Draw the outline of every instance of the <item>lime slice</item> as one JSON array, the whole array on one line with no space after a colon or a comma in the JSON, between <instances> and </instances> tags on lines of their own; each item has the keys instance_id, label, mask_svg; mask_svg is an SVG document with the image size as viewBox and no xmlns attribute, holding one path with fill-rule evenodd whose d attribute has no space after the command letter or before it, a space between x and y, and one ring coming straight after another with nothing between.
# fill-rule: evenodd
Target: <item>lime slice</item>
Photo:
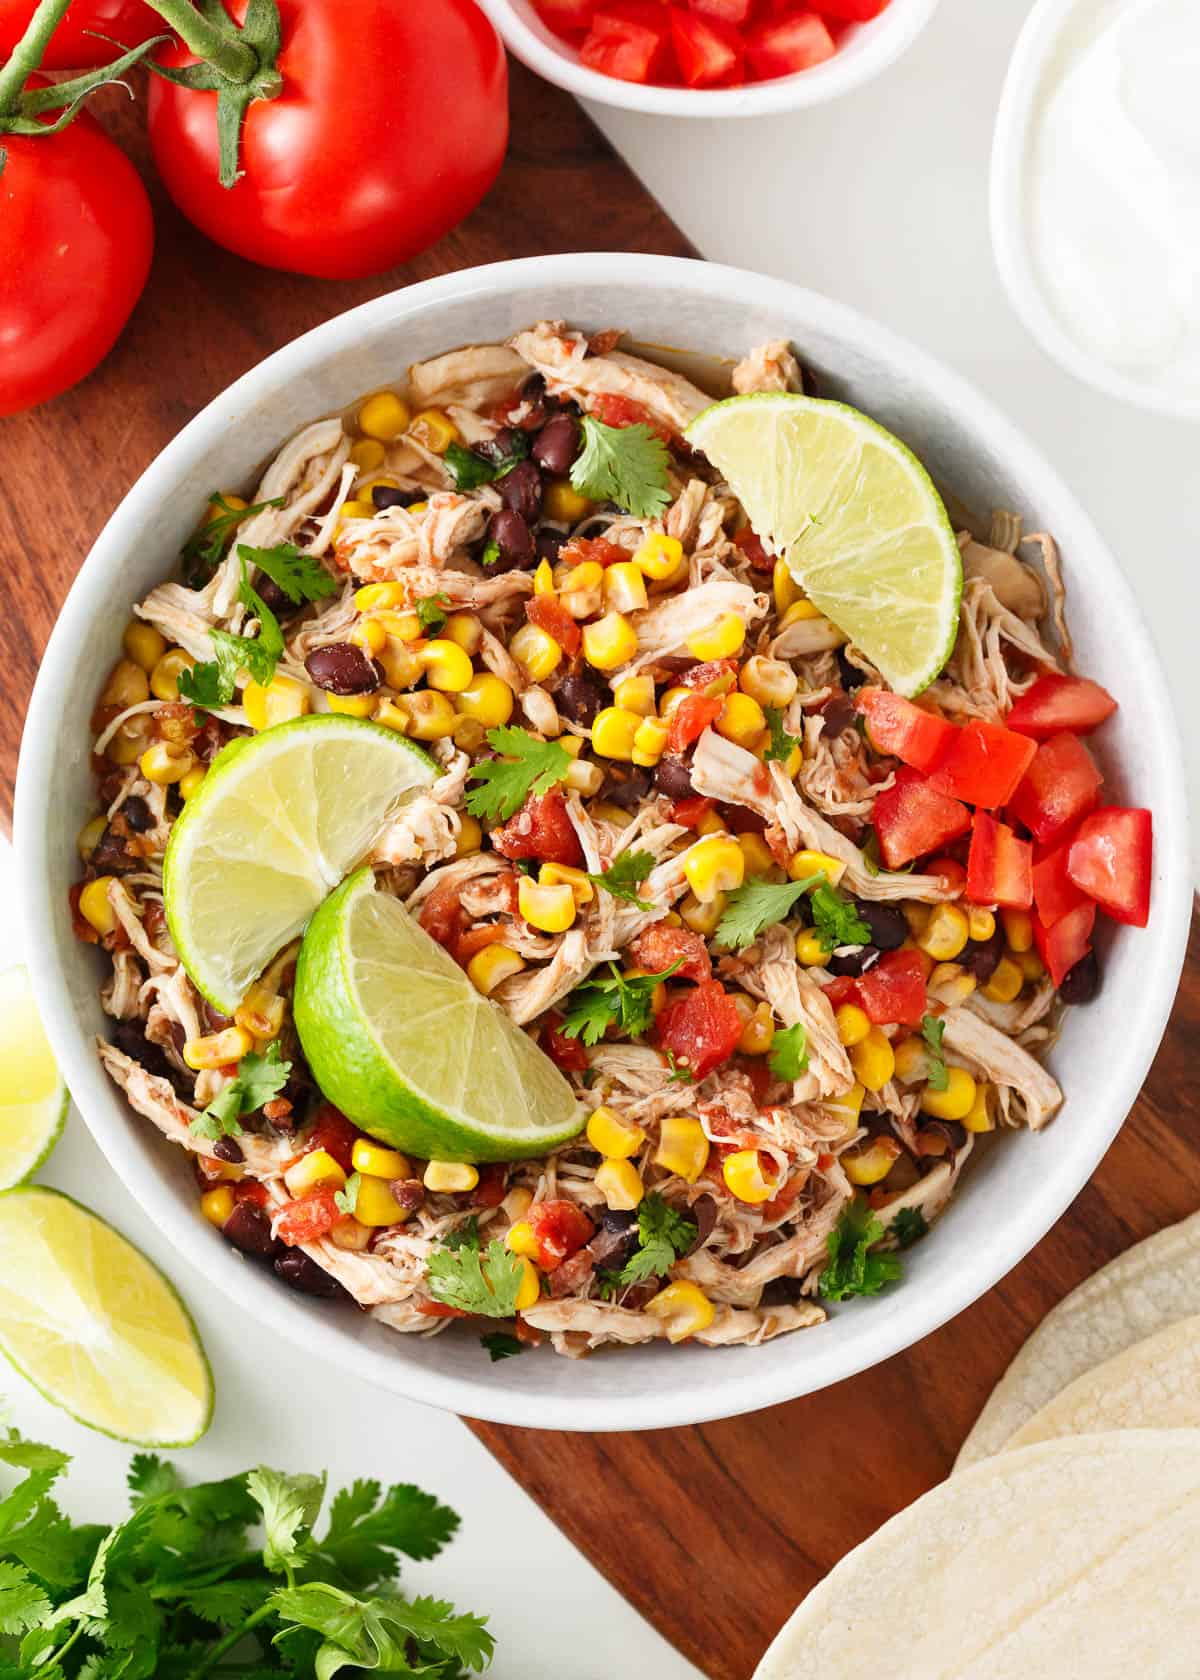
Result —
<instances>
[{"instance_id":1,"label":"lime slice","mask_svg":"<svg viewBox=\"0 0 1200 1680\"><path fill-rule=\"evenodd\" d=\"M364 869L347 881L314 915L299 953L294 1000L295 1023L309 1066L323 1094L363 1130L419 1157L458 1161L493 1161L539 1155L579 1133L586 1118L567 1079L499 1007L478 993L464 972L393 897L375 890L372 872Z\"/></svg>"},{"instance_id":2,"label":"lime slice","mask_svg":"<svg viewBox=\"0 0 1200 1680\"><path fill-rule=\"evenodd\" d=\"M397 733L373 723L340 715L322 714L297 719L227 745L219 754L173 828L164 863L164 898L170 931L191 980L216 1009L231 1015L256 977L279 950L299 934L323 899L367 853L386 821L401 804L432 784L440 772L432 757Z\"/></svg>"},{"instance_id":3,"label":"lime slice","mask_svg":"<svg viewBox=\"0 0 1200 1680\"><path fill-rule=\"evenodd\" d=\"M0 973L0 1191L17 1184L31 1176L50 1154L63 1128L70 1098L57 1068L34 1003L25 968L17 965Z\"/></svg>"},{"instance_id":4,"label":"lime slice","mask_svg":"<svg viewBox=\"0 0 1200 1680\"><path fill-rule=\"evenodd\" d=\"M189 1446L207 1430L212 1410L212 1376L191 1319L174 1288L155 1266L112 1227L64 1194L39 1186L23 1186L0 1194L0 1351L51 1401L88 1426L121 1439L148 1446Z\"/></svg>"},{"instance_id":5,"label":"lime slice","mask_svg":"<svg viewBox=\"0 0 1200 1680\"><path fill-rule=\"evenodd\" d=\"M962 580L960 551L943 503L925 469L904 444L868 417L846 405L787 393L762 393L732 398L708 408L686 429L685 438L719 469L741 502L755 532L785 558L794 577L821 611L863 651L894 690L907 697L917 694L939 674L952 650L957 632Z\"/></svg>"}]
</instances>

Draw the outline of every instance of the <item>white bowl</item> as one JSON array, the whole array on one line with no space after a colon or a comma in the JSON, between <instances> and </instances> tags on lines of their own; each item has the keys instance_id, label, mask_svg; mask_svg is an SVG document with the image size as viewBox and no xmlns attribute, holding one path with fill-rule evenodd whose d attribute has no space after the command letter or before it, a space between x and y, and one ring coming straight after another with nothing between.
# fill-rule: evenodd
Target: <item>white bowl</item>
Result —
<instances>
[{"instance_id":1,"label":"white bowl","mask_svg":"<svg viewBox=\"0 0 1200 1680\"><path fill-rule=\"evenodd\" d=\"M557 1429L612 1430L681 1425L756 1409L839 1381L896 1353L969 1305L1021 1259L1065 1209L1092 1172L1136 1097L1171 1009L1188 927L1190 892L1182 764L1164 680L1130 589L1083 509L1019 432L963 381L900 339L835 303L782 282L699 262L632 254L537 258L448 275L372 301L325 324L273 355L208 405L146 470L109 521L79 573L47 648L29 711L19 769L16 820L18 888L28 919L30 967L43 1018L71 1093L115 1171L174 1242L185 1292L213 1283L243 1307L248 1324L265 1323L321 1357L412 1399L505 1423ZM399 376L410 361L466 342L500 339L543 315L628 329L638 340L736 356L769 337L791 338L829 393L856 403L901 435L968 507L1021 509L1031 528L1054 531L1063 547L1080 667L1118 694L1121 708L1099 738L1115 799L1154 808L1156 852L1152 915L1147 931L1121 930L1108 943L1101 997L1071 1017L1051 1062L1067 1093L1066 1108L1044 1133L1001 1138L964 1184L931 1237L906 1256L906 1278L881 1299L835 1307L829 1322L753 1349L672 1348L662 1343L573 1362L546 1353L490 1364L473 1335L400 1336L351 1311L299 1297L234 1251L199 1215L188 1160L132 1113L96 1062L91 1039L106 1024L97 1000L98 957L74 939L65 907L78 866L73 837L91 810L88 716L134 601L168 573L210 490L251 483L258 468L299 425Z\"/></svg>"},{"instance_id":2,"label":"white bowl","mask_svg":"<svg viewBox=\"0 0 1200 1680\"><path fill-rule=\"evenodd\" d=\"M479 0L513 54L535 72L578 97L650 114L692 117L746 117L801 109L828 101L874 78L907 49L931 18L939 0L894 0L875 20L849 28L834 58L788 77L726 89L694 89L636 84L600 74L582 64L577 50L548 28L530 0Z\"/></svg>"},{"instance_id":3,"label":"white bowl","mask_svg":"<svg viewBox=\"0 0 1200 1680\"><path fill-rule=\"evenodd\" d=\"M1037 274L1030 247L1027 182L1036 113L1068 26L1087 6L1098 13L1101 0L1037 0L1024 23L1006 75L995 124L990 167L990 227L996 264L1014 309L1040 347L1065 370L1102 393L1156 413L1183 419L1200 419L1200 398L1153 387L1117 370L1079 344L1063 326L1047 298Z\"/></svg>"}]
</instances>

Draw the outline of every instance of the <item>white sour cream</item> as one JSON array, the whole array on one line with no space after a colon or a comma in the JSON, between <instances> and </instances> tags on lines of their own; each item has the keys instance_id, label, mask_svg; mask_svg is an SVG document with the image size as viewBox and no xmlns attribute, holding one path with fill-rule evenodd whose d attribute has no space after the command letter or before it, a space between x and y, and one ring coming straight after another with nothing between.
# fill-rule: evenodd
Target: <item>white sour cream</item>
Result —
<instances>
[{"instance_id":1,"label":"white sour cream","mask_svg":"<svg viewBox=\"0 0 1200 1680\"><path fill-rule=\"evenodd\" d=\"M1200 394L1200 0L1082 0L1045 74L1029 152L1029 229L1035 268L1046 298L1065 331L1080 347L1139 383L1181 395Z\"/></svg>"}]
</instances>

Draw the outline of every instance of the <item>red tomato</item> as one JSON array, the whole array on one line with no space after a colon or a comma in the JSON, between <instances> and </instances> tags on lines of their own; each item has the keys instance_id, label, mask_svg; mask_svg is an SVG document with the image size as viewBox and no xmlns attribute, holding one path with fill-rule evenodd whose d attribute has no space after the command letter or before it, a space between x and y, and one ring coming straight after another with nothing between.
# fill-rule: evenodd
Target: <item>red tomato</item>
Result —
<instances>
[{"instance_id":1,"label":"red tomato","mask_svg":"<svg viewBox=\"0 0 1200 1680\"><path fill-rule=\"evenodd\" d=\"M146 282L153 244L153 226L146 192L132 165L86 113L61 132L41 137L5 134L0 138L8 157L0 183L0 416L16 413L57 396L85 378L109 352L128 319Z\"/></svg>"},{"instance_id":2,"label":"red tomato","mask_svg":"<svg viewBox=\"0 0 1200 1680\"><path fill-rule=\"evenodd\" d=\"M354 1144L360 1135L358 1129L337 1109L330 1103L323 1103L318 1110L313 1128L304 1141L304 1153L323 1148L348 1174L352 1169L352 1152Z\"/></svg>"},{"instance_id":3,"label":"red tomato","mask_svg":"<svg viewBox=\"0 0 1200 1680\"><path fill-rule=\"evenodd\" d=\"M1032 920L1036 947L1055 985L1059 985L1072 968L1091 950L1091 940L1096 914L1096 905L1087 902L1068 912L1048 930L1036 915Z\"/></svg>"},{"instance_id":4,"label":"red tomato","mask_svg":"<svg viewBox=\"0 0 1200 1680\"><path fill-rule=\"evenodd\" d=\"M505 824L492 830L490 838L494 849L509 858L537 858L575 867L582 867L584 860L579 839L569 817L562 790L553 788L543 796L531 795L520 810Z\"/></svg>"},{"instance_id":5,"label":"red tomato","mask_svg":"<svg viewBox=\"0 0 1200 1680\"><path fill-rule=\"evenodd\" d=\"M930 785L943 793L988 810L1000 808L1007 803L1029 767L1036 751L1036 745L1026 737L1002 726L979 719L972 719L956 732L930 776Z\"/></svg>"},{"instance_id":6,"label":"red tomato","mask_svg":"<svg viewBox=\"0 0 1200 1680\"><path fill-rule=\"evenodd\" d=\"M621 80L644 84L656 79L665 68L669 49L669 20L665 8L655 8L661 11L661 22L639 19L610 10L598 11L594 14L590 31L580 50L581 61L589 68Z\"/></svg>"},{"instance_id":7,"label":"red tomato","mask_svg":"<svg viewBox=\"0 0 1200 1680\"><path fill-rule=\"evenodd\" d=\"M1006 720L1008 726L1036 740L1044 740L1061 731L1085 734L1093 730L1117 709L1117 702L1104 688L1088 679L1049 673L1037 679L1030 689L1015 702Z\"/></svg>"},{"instance_id":8,"label":"red tomato","mask_svg":"<svg viewBox=\"0 0 1200 1680\"><path fill-rule=\"evenodd\" d=\"M847 976L835 976L823 989L824 994L835 1011L846 1003L856 1001L857 997L857 984L854 978Z\"/></svg>"},{"instance_id":9,"label":"red tomato","mask_svg":"<svg viewBox=\"0 0 1200 1680\"><path fill-rule=\"evenodd\" d=\"M706 728L714 722L724 708L724 696L710 696L694 693L681 700L672 713L670 719L666 749L667 754L679 754L699 738Z\"/></svg>"},{"instance_id":10,"label":"red tomato","mask_svg":"<svg viewBox=\"0 0 1200 1680\"><path fill-rule=\"evenodd\" d=\"M675 801L671 804L669 811L669 820L692 831L696 830L705 816L714 809L715 801L704 796L694 796L687 799Z\"/></svg>"},{"instance_id":11,"label":"red tomato","mask_svg":"<svg viewBox=\"0 0 1200 1680\"><path fill-rule=\"evenodd\" d=\"M268 1193L265 1185L256 1180L244 1179L230 1186L236 1202L247 1202L259 1207L265 1207L268 1201Z\"/></svg>"},{"instance_id":12,"label":"red tomato","mask_svg":"<svg viewBox=\"0 0 1200 1680\"><path fill-rule=\"evenodd\" d=\"M744 47L738 32L727 24L673 9L671 16L672 40L676 58L685 84L690 87L729 85L742 80Z\"/></svg>"},{"instance_id":13,"label":"red tomato","mask_svg":"<svg viewBox=\"0 0 1200 1680\"><path fill-rule=\"evenodd\" d=\"M1033 905L1032 843L1017 837L1011 828L999 822L985 810L976 811L968 858L966 896L972 903L1026 909Z\"/></svg>"},{"instance_id":14,"label":"red tomato","mask_svg":"<svg viewBox=\"0 0 1200 1680\"><path fill-rule=\"evenodd\" d=\"M693 666L678 677L678 685L709 694L728 694L736 684L739 667L735 658L701 662Z\"/></svg>"},{"instance_id":15,"label":"red tomato","mask_svg":"<svg viewBox=\"0 0 1200 1680\"><path fill-rule=\"evenodd\" d=\"M544 1272L551 1271L589 1242L596 1228L585 1212L573 1203L565 1200L549 1200L533 1204L524 1217L531 1228L538 1245L537 1265Z\"/></svg>"},{"instance_id":16,"label":"red tomato","mask_svg":"<svg viewBox=\"0 0 1200 1680\"><path fill-rule=\"evenodd\" d=\"M169 33L164 21L140 0L72 0L63 18L58 24L40 60L40 69L47 71L83 70L111 63L127 48L132 48L158 34ZM0 0L0 62L9 57L36 10L37 0ZM100 35L112 38L103 41Z\"/></svg>"},{"instance_id":17,"label":"red tomato","mask_svg":"<svg viewBox=\"0 0 1200 1680\"><path fill-rule=\"evenodd\" d=\"M1068 858L1072 836L1045 853L1034 862L1032 877L1034 901L1038 915L1045 927L1050 928L1065 915L1087 901L1087 896L1071 879L1068 873Z\"/></svg>"},{"instance_id":18,"label":"red tomato","mask_svg":"<svg viewBox=\"0 0 1200 1680\"><path fill-rule=\"evenodd\" d=\"M920 953L914 950L896 949L885 953L857 979L856 987L861 1006L874 1025L897 1023L919 1027L928 1007L924 968Z\"/></svg>"},{"instance_id":19,"label":"red tomato","mask_svg":"<svg viewBox=\"0 0 1200 1680\"><path fill-rule=\"evenodd\" d=\"M872 818L879 841L880 853L885 864L893 869L931 852L968 831L972 818L964 805L930 787L926 779L914 770L906 768L898 772L894 784L876 798Z\"/></svg>"},{"instance_id":20,"label":"red tomato","mask_svg":"<svg viewBox=\"0 0 1200 1680\"><path fill-rule=\"evenodd\" d=\"M889 0L818 0L819 9L824 17L832 21L843 22L864 22L873 19L887 6Z\"/></svg>"},{"instance_id":21,"label":"red tomato","mask_svg":"<svg viewBox=\"0 0 1200 1680\"><path fill-rule=\"evenodd\" d=\"M560 550L560 560L565 564L576 564L591 560L605 567L613 564L629 562L631 558L630 550L605 538L585 538L575 537Z\"/></svg>"},{"instance_id":22,"label":"red tomato","mask_svg":"<svg viewBox=\"0 0 1200 1680\"><path fill-rule=\"evenodd\" d=\"M710 19L734 25L741 25L747 22L753 5L753 0L687 0L692 11Z\"/></svg>"},{"instance_id":23,"label":"red tomato","mask_svg":"<svg viewBox=\"0 0 1200 1680\"><path fill-rule=\"evenodd\" d=\"M528 621L552 637L569 657L578 652L581 642L581 633L578 623L553 595L534 595L527 598L526 611Z\"/></svg>"},{"instance_id":24,"label":"red tomato","mask_svg":"<svg viewBox=\"0 0 1200 1680\"><path fill-rule=\"evenodd\" d=\"M318 1189L286 1204L274 1215L273 1231L278 1238L290 1246L313 1242L325 1235L342 1216L336 1205L333 1189Z\"/></svg>"},{"instance_id":25,"label":"red tomato","mask_svg":"<svg viewBox=\"0 0 1200 1680\"><path fill-rule=\"evenodd\" d=\"M825 22L814 11L798 10L789 14L765 20L748 35L746 45L749 62L756 76L764 80L785 76L807 69L832 57L836 51L836 45Z\"/></svg>"},{"instance_id":26,"label":"red tomato","mask_svg":"<svg viewBox=\"0 0 1200 1680\"><path fill-rule=\"evenodd\" d=\"M423 1297L413 1297L412 1303L416 1311L422 1315L434 1318L463 1318L471 1316L463 1310L442 1302Z\"/></svg>"},{"instance_id":27,"label":"red tomato","mask_svg":"<svg viewBox=\"0 0 1200 1680\"><path fill-rule=\"evenodd\" d=\"M761 540L748 525L735 533L733 540L735 545L754 569L769 572L773 571L774 563L773 557L767 554Z\"/></svg>"},{"instance_id":28,"label":"red tomato","mask_svg":"<svg viewBox=\"0 0 1200 1680\"><path fill-rule=\"evenodd\" d=\"M645 425L668 443L673 441L674 435L669 426L643 404L635 400L616 393L600 393L590 398L587 405L593 417L612 427L621 428L639 424ZM665 33L667 26L663 12L664 21L661 26ZM627 551L622 558L630 558ZM651 10L663 10L652 6Z\"/></svg>"},{"instance_id":29,"label":"red tomato","mask_svg":"<svg viewBox=\"0 0 1200 1680\"><path fill-rule=\"evenodd\" d=\"M550 28L558 31L582 33L589 29L596 0L535 0L536 8Z\"/></svg>"},{"instance_id":30,"label":"red tomato","mask_svg":"<svg viewBox=\"0 0 1200 1680\"><path fill-rule=\"evenodd\" d=\"M952 744L957 733L953 725L896 694L876 688L864 687L855 694L855 708L865 717L870 743L879 752L896 757L919 771L929 772Z\"/></svg>"},{"instance_id":31,"label":"red tomato","mask_svg":"<svg viewBox=\"0 0 1200 1680\"><path fill-rule=\"evenodd\" d=\"M479 1166L479 1181L471 1197L472 1205L485 1208L498 1207L503 1200L507 1191L508 1168L502 1162Z\"/></svg>"},{"instance_id":32,"label":"red tomato","mask_svg":"<svg viewBox=\"0 0 1200 1680\"><path fill-rule=\"evenodd\" d=\"M490 944L502 941L506 931L503 923L487 923L459 931L449 941L448 947L457 962L464 967L473 955Z\"/></svg>"},{"instance_id":33,"label":"red tomato","mask_svg":"<svg viewBox=\"0 0 1200 1680\"><path fill-rule=\"evenodd\" d=\"M637 967L647 974L663 973L674 963L682 959L682 965L672 978L693 981L711 980L711 960L703 938L698 934L689 930L670 927L660 923L651 925L642 931L628 948L628 953Z\"/></svg>"},{"instance_id":34,"label":"red tomato","mask_svg":"<svg viewBox=\"0 0 1200 1680\"><path fill-rule=\"evenodd\" d=\"M1009 813L1023 823L1040 843L1046 844L1060 834L1081 815L1095 805L1103 778L1083 743L1072 733L1060 733L1039 745L1026 775L1009 802Z\"/></svg>"},{"instance_id":35,"label":"red tomato","mask_svg":"<svg viewBox=\"0 0 1200 1680\"><path fill-rule=\"evenodd\" d=\"M585 1072L589 1065L586 1051L579 1039L564 1035L560 1030L562 1017L551 1013L544 1018L544 1047L548 1056L563 1073Z\"/></svg>"},{"instance_id":36,"label":"red tomato","mask_svg":"<svg viewBox=\"0 0 1200 1680\"><path fill-rule=\"evenodd\" d=\"M278 0L283 36L277 64L285 85L279 98L250 105L242 136L239 181L228 191L219 182L215 92L192 91L153 77L149 89L149 132L154 159L168 192L185 215L217 243L265 266L338 279L376 274L420 253L463 219L489 189L503 160L507 139L506 69L503 48L490 22L471 0L359 0ZM185 49L170 48L162 53L162 62L175 68L195 61ZM226 0L230 15L242 23L249 0Z\"/></svg>"},{"instance_id":37,"label":"red tomato","mask_svg":"<svg viewBox=\"0 0 1200 1680\"><path fill-rule=\"evenodd\" d=\"M1150 810L1137 808L1102 807L1084 818L1070 846L1067 869L1072 882L1120 922L1142 927L1148 922L1151 881L1152 839L1152 818Z\"/></svg>"},{"instance_id":38,"label":"red tomato","mask_svg":"<svg viewBox=\"0 0 1200 1680\"><path fill-rule=\"evenodd\" d=\"M706 979L666 1006L657 1017L657 1035L661 1049L671 1052L677 1065L687 1068L696 1080L701 1080L730 1057L736 1048L742 1029L737 1009L720 982Z\"/></svg>"}]
</instances>

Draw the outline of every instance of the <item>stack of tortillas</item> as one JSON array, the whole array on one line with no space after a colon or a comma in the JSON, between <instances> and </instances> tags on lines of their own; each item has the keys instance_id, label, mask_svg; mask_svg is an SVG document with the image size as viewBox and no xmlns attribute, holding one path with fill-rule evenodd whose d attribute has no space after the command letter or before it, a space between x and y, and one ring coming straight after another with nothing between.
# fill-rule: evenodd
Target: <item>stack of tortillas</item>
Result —
<instances>
[{"instance_id":1,"label":"stack of tortillas","mask_svg":"<svg viewBox=\"0 0 1200 1680\"><path fill-rule=\"evenodd\" d=\"M754 1680L855 1680L882 1671L892 1680L1187 1680L1200 1678L1200 1219L1200 1213L1129 1250L1067 1297L1032 1335L992 1395L959 1455L954 1474L857 1547L811 1592L764 1656Z\"/></svg>"}]
</instances>

